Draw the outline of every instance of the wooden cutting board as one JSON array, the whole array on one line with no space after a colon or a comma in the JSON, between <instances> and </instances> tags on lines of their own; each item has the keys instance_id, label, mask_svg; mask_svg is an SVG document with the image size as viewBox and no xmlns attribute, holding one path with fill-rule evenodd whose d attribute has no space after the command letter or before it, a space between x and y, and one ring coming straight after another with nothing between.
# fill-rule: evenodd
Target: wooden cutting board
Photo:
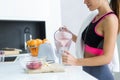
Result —
<instances>
[{"instance_id":1,"label":"wooden cutting board","mask_svg":"<svg viewBox=\"0 0 120 80\"><path fill-rule=\"evenodd\" d=\"M54 63L53 64L43 65L41 68L33 70L28 69L24 69L25 71L26 72L30 74L37 73L47 73L60 72L64 72L65 70L64 71L64 66L60 64Z\"/></svg>"},{"instance_id":2,"label":"wooden cutting board","mask_svg":"<svg viewBox=\"0 0 120 80\"><path fill-rule=\"evenodd\" d=\"M4 54L7 55L15 55L19 54L22 50L14 48L7 48L3 49Z\"/></svg>"}]
</instances>

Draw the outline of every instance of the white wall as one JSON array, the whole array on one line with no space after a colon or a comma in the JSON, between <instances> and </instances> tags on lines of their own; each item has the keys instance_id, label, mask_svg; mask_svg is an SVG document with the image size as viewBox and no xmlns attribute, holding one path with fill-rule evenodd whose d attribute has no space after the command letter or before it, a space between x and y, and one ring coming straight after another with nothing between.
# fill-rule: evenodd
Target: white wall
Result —
<instances>
[{"instance_id":1,"label":"white wall","mask_svg":"<svg viewBox=\"0 0 120 80\"><path fill-rule=\"evenodd\" d=\"M49 5L49 0L0 0L0 19L8 19L12 20L10 19L21 20L19 19L26 20L40 20L44 19L44 20L48 18L49 14L49 9L50 3Z\"/></svg>"},{"instance_id":2,"label":"white wall","mask_svg":"<svg viewBox=\"0 0 120 80\"><path fill-rule=\"evenodd\" d=\"M62 24L67 26L71 31L77 35L81 26L82 23L89 13L89 12L83 1L84 0L61 0L61 10L62 20ZM74 56L75 50L75 45L76 44L72 43L70 51L73 53Z\"/></svg>"},{"instance_id":3,"label":"white wall","mask_svg":"<svg viewBox=\"0 0 120 80\"><path fill-rule=\"evenodd\" d=\"M54 44L54 40L53 37L54 39L53 35L54 33L61 24L61 19L60 4L60 0L0 0L0 20L25 20L46 21L46 36L49 41L50 39L50 42Z\"/></svg>"},{"instance_id":4,"label":"white wall","mask_svg":"<svg viewBox=\"0 0 120 80\"><path fill-rule=\"evenodd\" d=\"M119 33L118 40L117 41L118 45L119 57L119 64L120 62L120 35ZM119 73L115 73L115 80L119 80L120 78L120 71Z\"/></svg>"},{"instance_id":5,"label":"white wall","mask_svg":"<svg viewBox=\"0 0 120 80\"><path fill-rule=\"evenodd\" d=\"M68 26L70 29L71 30L76 34L77 34L79 29L81 25L81 24L85 18L86 16L87 18L88 12L89 14L87 7L84 5L83 0L61 0L61 8L62 20L62 24Z\"/></svg>"}]
</instances>

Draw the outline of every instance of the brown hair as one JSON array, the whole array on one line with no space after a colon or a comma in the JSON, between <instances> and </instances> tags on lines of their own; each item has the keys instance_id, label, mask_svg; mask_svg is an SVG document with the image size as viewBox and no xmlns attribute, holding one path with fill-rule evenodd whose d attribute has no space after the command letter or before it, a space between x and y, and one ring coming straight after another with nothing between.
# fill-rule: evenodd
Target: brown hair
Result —
<instances>
[{"instance_id":1,"label":"brown hair","mask_svg":"<svg viewBox=\"0 0 120 80\"><path fill-rule=\"evenodd\" d=\"M110 5L112 9L117 16L119 21L119 26L118 31L120 34L120 12L119 14L120 10L120 1L118 0L111 0Z\"/></svg>"}]
</instances>

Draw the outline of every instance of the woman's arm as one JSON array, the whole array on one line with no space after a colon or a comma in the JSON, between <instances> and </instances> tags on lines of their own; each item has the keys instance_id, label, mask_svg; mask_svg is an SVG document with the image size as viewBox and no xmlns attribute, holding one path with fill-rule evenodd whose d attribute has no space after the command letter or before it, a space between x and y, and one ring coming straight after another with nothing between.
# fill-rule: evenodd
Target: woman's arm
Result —
<instances>
[{"instance_id":1,"label":"woman's arm","mask_svg":"<svg viewBox=\"0 0 120 80\"><path fill-rule=\"evenodd\" d=\"M91 57L89 58L77 59L72 56L69 52L65 52L68 54L64 55L63 56L63 62L66 64L76 65L87 66L97 66L101 65L108 64L111 62L113 56L115 44L117 36L118 28L118 18L117 20L116 16L112 15L108 15L111 17L107 17L105 20L105 22L103 22L103 26L101 27L103 27L104 37L104 44L103 46L104 54L100 56Z\"/></svg>"}]
</instances>

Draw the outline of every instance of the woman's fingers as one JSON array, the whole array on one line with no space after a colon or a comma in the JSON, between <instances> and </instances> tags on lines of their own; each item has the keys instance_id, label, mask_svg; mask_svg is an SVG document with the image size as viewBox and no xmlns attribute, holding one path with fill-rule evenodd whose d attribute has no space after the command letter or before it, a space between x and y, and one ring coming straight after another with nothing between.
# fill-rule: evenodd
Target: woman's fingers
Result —
<instances>
[{"instance_id":1,"label":"woman's fingers","mask_svg":"<svg viewBox=\"0 0 120 80\"><path fill-rule=\"evenodd\" d=\"M67 31L68 30L66 26L63 26L59 28L60 31L64 30Z\"/></svg>"},{"instance_id":2,"label":"woman's fingers","mask_svg":"<svg viewBox=\"0 0 120 80\"><path fill-rule=\"evenodd\" d=\"M73 65L77 65L77 59L73 56L67 51L63 51L65 52L62 54L62 62L65 64Z\"/></svg>"},{"instance_id":3,"label":"woman's fingers","mask_svg":"<svg viewBox=\"0 0 120 80\"><path fill-rule=\"evenodd\" d=\"M62 55L62 61L65 62L67 61L67 56L64 52Z\"/></svg>"},{"instance_id":4,"label":"woman's fingers","mask_svg":"<svg viewBox=\"0 0 120 80\"><path fill-rule=\"evenodd\" d=\"M71 54L67 51L65 51L62 55L62 62L65 64L70 64L70 59L69 61L70 55L68 54Z\"/></svg>"},{"instance_id":5,"label":"woman's fingers","mask_svg":"<svg viewBox=\"0 0 120 80\"><path fill-rule=\"evenodd\" d=\"M66 50L63 52L68 55L69 53L70 55L70 52Z\"/></svg>"}]
</instances>

